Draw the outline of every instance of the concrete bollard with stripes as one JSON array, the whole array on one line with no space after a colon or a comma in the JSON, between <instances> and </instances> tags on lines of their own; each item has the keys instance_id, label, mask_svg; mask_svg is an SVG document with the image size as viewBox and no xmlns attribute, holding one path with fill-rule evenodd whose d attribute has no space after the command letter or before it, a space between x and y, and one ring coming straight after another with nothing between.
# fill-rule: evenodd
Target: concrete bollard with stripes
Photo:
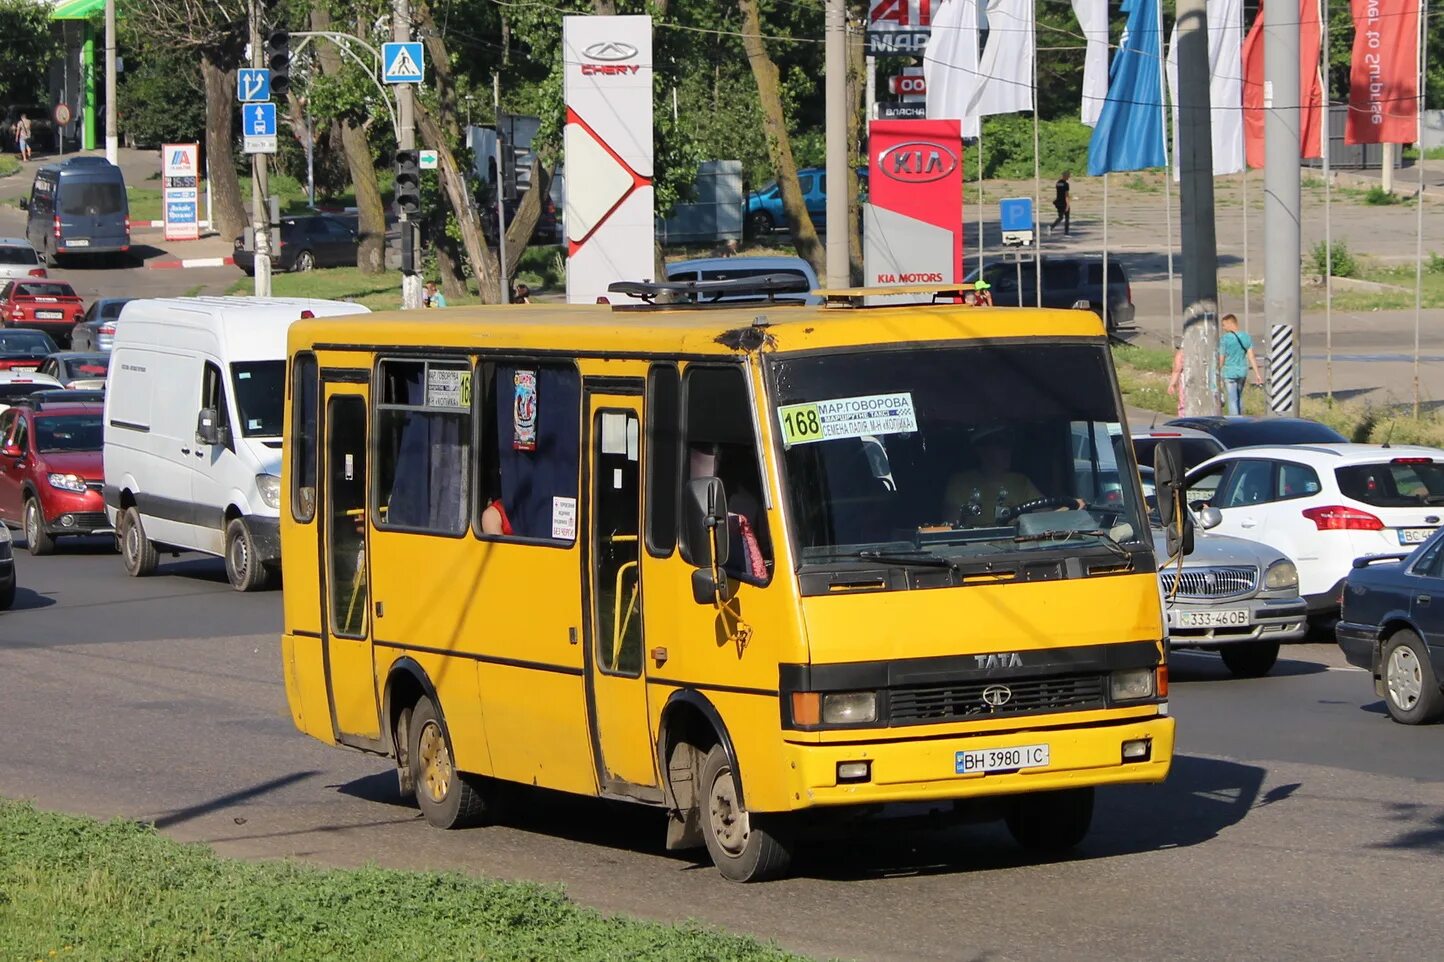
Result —
<instances>
[{"instance_id":1,"label":"concrete bollard with stripes","mask_svg":"<svg viewBox=\"0 0 1444 962\"><path fill-rule=\"evenodd\" d=\"M1276 414L1292 414L1294 406L1295 378L1295 357L1292 327L1287 324L1273 324L1270 333L1269 376L1269 393L1270 409Z\"/></svg>"}]
</instances>

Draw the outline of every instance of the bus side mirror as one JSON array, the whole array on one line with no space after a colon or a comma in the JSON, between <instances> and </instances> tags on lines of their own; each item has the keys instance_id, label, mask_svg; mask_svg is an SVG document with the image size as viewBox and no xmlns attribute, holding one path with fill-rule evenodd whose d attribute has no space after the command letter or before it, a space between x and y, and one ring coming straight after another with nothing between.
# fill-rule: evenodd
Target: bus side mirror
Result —
<instances>
[{"instance_id":1,"label":"bus side mirror","mask_svg":"<svg viewBox=\"0 0 1444 962\"><path fill-rule=\"evenodd\" d=\"M705 477L688 481L684 490L680 531L680 550L684 561L693 567L704 569L721 568L729 560L729 535L727 523L727 500L723 483L717 477Z\"/></svg>"},{"instance_id":2,"label":"bus side mirror","mask_svg":"<svg viewBox=\"0 0 1444 962\"><path fill-rule=\"evenodd\" d=\"M1167 551L1170 558L1191 553L1193 549L1193 520L1191 512L1184 507L1183 500L1185 482L1180 444L1175 440L1165 440L1156 446L1154 454L1155 488L1160 519L1165 530Z\"/></svg>"}]
</instances>

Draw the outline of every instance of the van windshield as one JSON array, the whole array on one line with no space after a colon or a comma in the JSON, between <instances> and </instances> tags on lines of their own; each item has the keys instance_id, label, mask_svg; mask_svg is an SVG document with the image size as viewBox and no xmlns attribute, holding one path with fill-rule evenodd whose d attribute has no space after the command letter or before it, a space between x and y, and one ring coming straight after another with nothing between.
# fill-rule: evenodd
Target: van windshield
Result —
<instances>
[{"instance_id":1,"label":"van windshield","mask_svg":"<svg viewBox=\"0 0 1444 962\"><path fill-rule=\"evenodd\" d=\"M829 565L849 560L946 565L1035 557L1044 552L1130 554L1148 536L1131 449L1122 427L1105 347L1095 345L1015 343L818 355L773 360L774 429L780 431L784 446L783 473L800 565Z\"/></svg>"},{"instance_id":2,"label":"van windshield","mask_svg":"<svg viewBox=\"0 0 1444 962\"><path fill-rule=\"evenodd\" d=\"M280 359L232 363L231 367L241 431L245 437L278 437L282 434L284 403L285 362Z\"/></svg>"},{"instance_id":3,"label":"van windshield","mask_svg":"<svg viewBox=\"0 0 1444 962\"><path fill-rule=\"evenodd\" d=\"M126 200L123 188L118 181L79 181L65 178L60 194L60 214L75 216L95 216L121 213L125 210Z\"/></svg>"}]
</instances>

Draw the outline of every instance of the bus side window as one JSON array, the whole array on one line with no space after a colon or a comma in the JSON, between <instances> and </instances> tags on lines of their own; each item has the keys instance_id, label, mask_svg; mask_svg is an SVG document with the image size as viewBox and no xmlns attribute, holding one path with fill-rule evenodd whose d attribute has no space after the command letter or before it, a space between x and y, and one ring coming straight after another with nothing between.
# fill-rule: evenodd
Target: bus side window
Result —
<instances>
[{"instance_id":1,"label":"bus side window","mask_svg":"<svg viewBox=\"0 0 1444 962\"><path fill-rule=\"evenodd\" d=\"M669 364L656 364L649 371L646 397L647 467L647 547L654 557L668 557L673 553L677 539L681 471L680 402L681 385L677 367Z\"/></svg>"},{"instance_id":2,"label":"bus side window","mask_svg":"<svg viewBox=\"0 0 1444 962\"><path fill-rule=\"evenodd\" d=\"M297 354L293 364L292 397L292 430L291 445L293 497L292 510L294 520L301 523L311 523L315 514L318 430L318 371L315 356L309 353Z\"/></svg>"},{"instance_id":3,"label":"bus side window","mask_svg":"<svg viewBox=\"0 0 1444 962\"><path fill-rule=\"evenodd\" d=\"M380 362L380 393L376 405L376 477L375 525L380 528L399 528L448 535L462 535L469 524L468 487L470 478L471 410L469 394L472 374L462 362L384 360Z\"/></svg>"},{"instance_id":4,"label":"bus side window","mask_svg":"<svg viewBox=\"0 0 1444 962\"><path fill-rule=\"evenodd\" d=\"M569 545L575 541L578 512L581 398L581 378L573 365L509 361L479 363L474 381L477 386L474 399L478 407L476 525L483 537L539 540Z\"/></svg>"},{"instance_id":5,"label":"bus side window","mask_svg":"<svg viewBox=\"0 0 1444 962\"><path fill-rule=\"evenodd\" d=\"M747 583L763 585L770 581L773 557L763 497L763 489L751 405L741 366L692 366L686 370L684 395L686 460L684 472L688 479L714 475L723 481L728 499L729 525L734 547L727 566L728 574Z\"/></svg>"}]
</instances>

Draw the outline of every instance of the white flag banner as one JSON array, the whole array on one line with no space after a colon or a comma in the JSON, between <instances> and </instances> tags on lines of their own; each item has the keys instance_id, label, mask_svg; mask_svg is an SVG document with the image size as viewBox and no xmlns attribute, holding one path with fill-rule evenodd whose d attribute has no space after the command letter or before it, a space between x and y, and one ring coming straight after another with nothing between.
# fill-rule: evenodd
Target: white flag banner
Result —
<instances>
[{"instance_id":1,"label":"white flag banner","mask_svg":"<svg viewBox=\"0 0 1444 962\"><path fill-rule=\"evenodd\" d=\"M1108 0L1071 0L1071 5L1086 41L1081 110L1081 122L1089 126L1096 125L1107 95L1108 81L1108 49L1109 45Z\"/></svg>"},{"instance_id":2,"label":"white flag banner","mask_svg":"<svg viewBox=\"0 0 1444 962\"><path fill-rule=\"evenodd\" d=\"M981 76L970 113L976 117L1029 111L1033 109L1033 77L1035 52L1034 25L1034 0L989 0L986 9L986 18L989 29L988 39L982 53L979 72Z\"/></svg>"},{"instance_id":3,"label":"white flag banner","mask_svg":"<svg viewBox=\"0 0 1444 962\"><path fill-rule=\"evenodd\" d=\"M1244 141L1242 107L1242 0L1207 0L1206 8L1209 42L1211 126L1213 172L1215 176L1239 172L1244 169ZM1171 35L1166 63L1166 71L1173 118L1173 176L1178 181L1180 174L1178 163L1179 147L1178 67L1177 54L1178 28L1176 22Z\"/></svg>"},{"instance_id":4,"label":"white flag banner","mask_svg":"<svg viewBox=\"0 0 1444 962\"><path fill-rule=\"evenodd\" d=\"M979 45L977 10L977 0L943 0L943 5L933 13L931 31L924 55L924 74L926 89L926 110L928 119L959 119L962 123L962 136L967 139L978 138L980 131L980 116L968 109L976 94L979 81Z\"/></svg>"}]
</instances>

